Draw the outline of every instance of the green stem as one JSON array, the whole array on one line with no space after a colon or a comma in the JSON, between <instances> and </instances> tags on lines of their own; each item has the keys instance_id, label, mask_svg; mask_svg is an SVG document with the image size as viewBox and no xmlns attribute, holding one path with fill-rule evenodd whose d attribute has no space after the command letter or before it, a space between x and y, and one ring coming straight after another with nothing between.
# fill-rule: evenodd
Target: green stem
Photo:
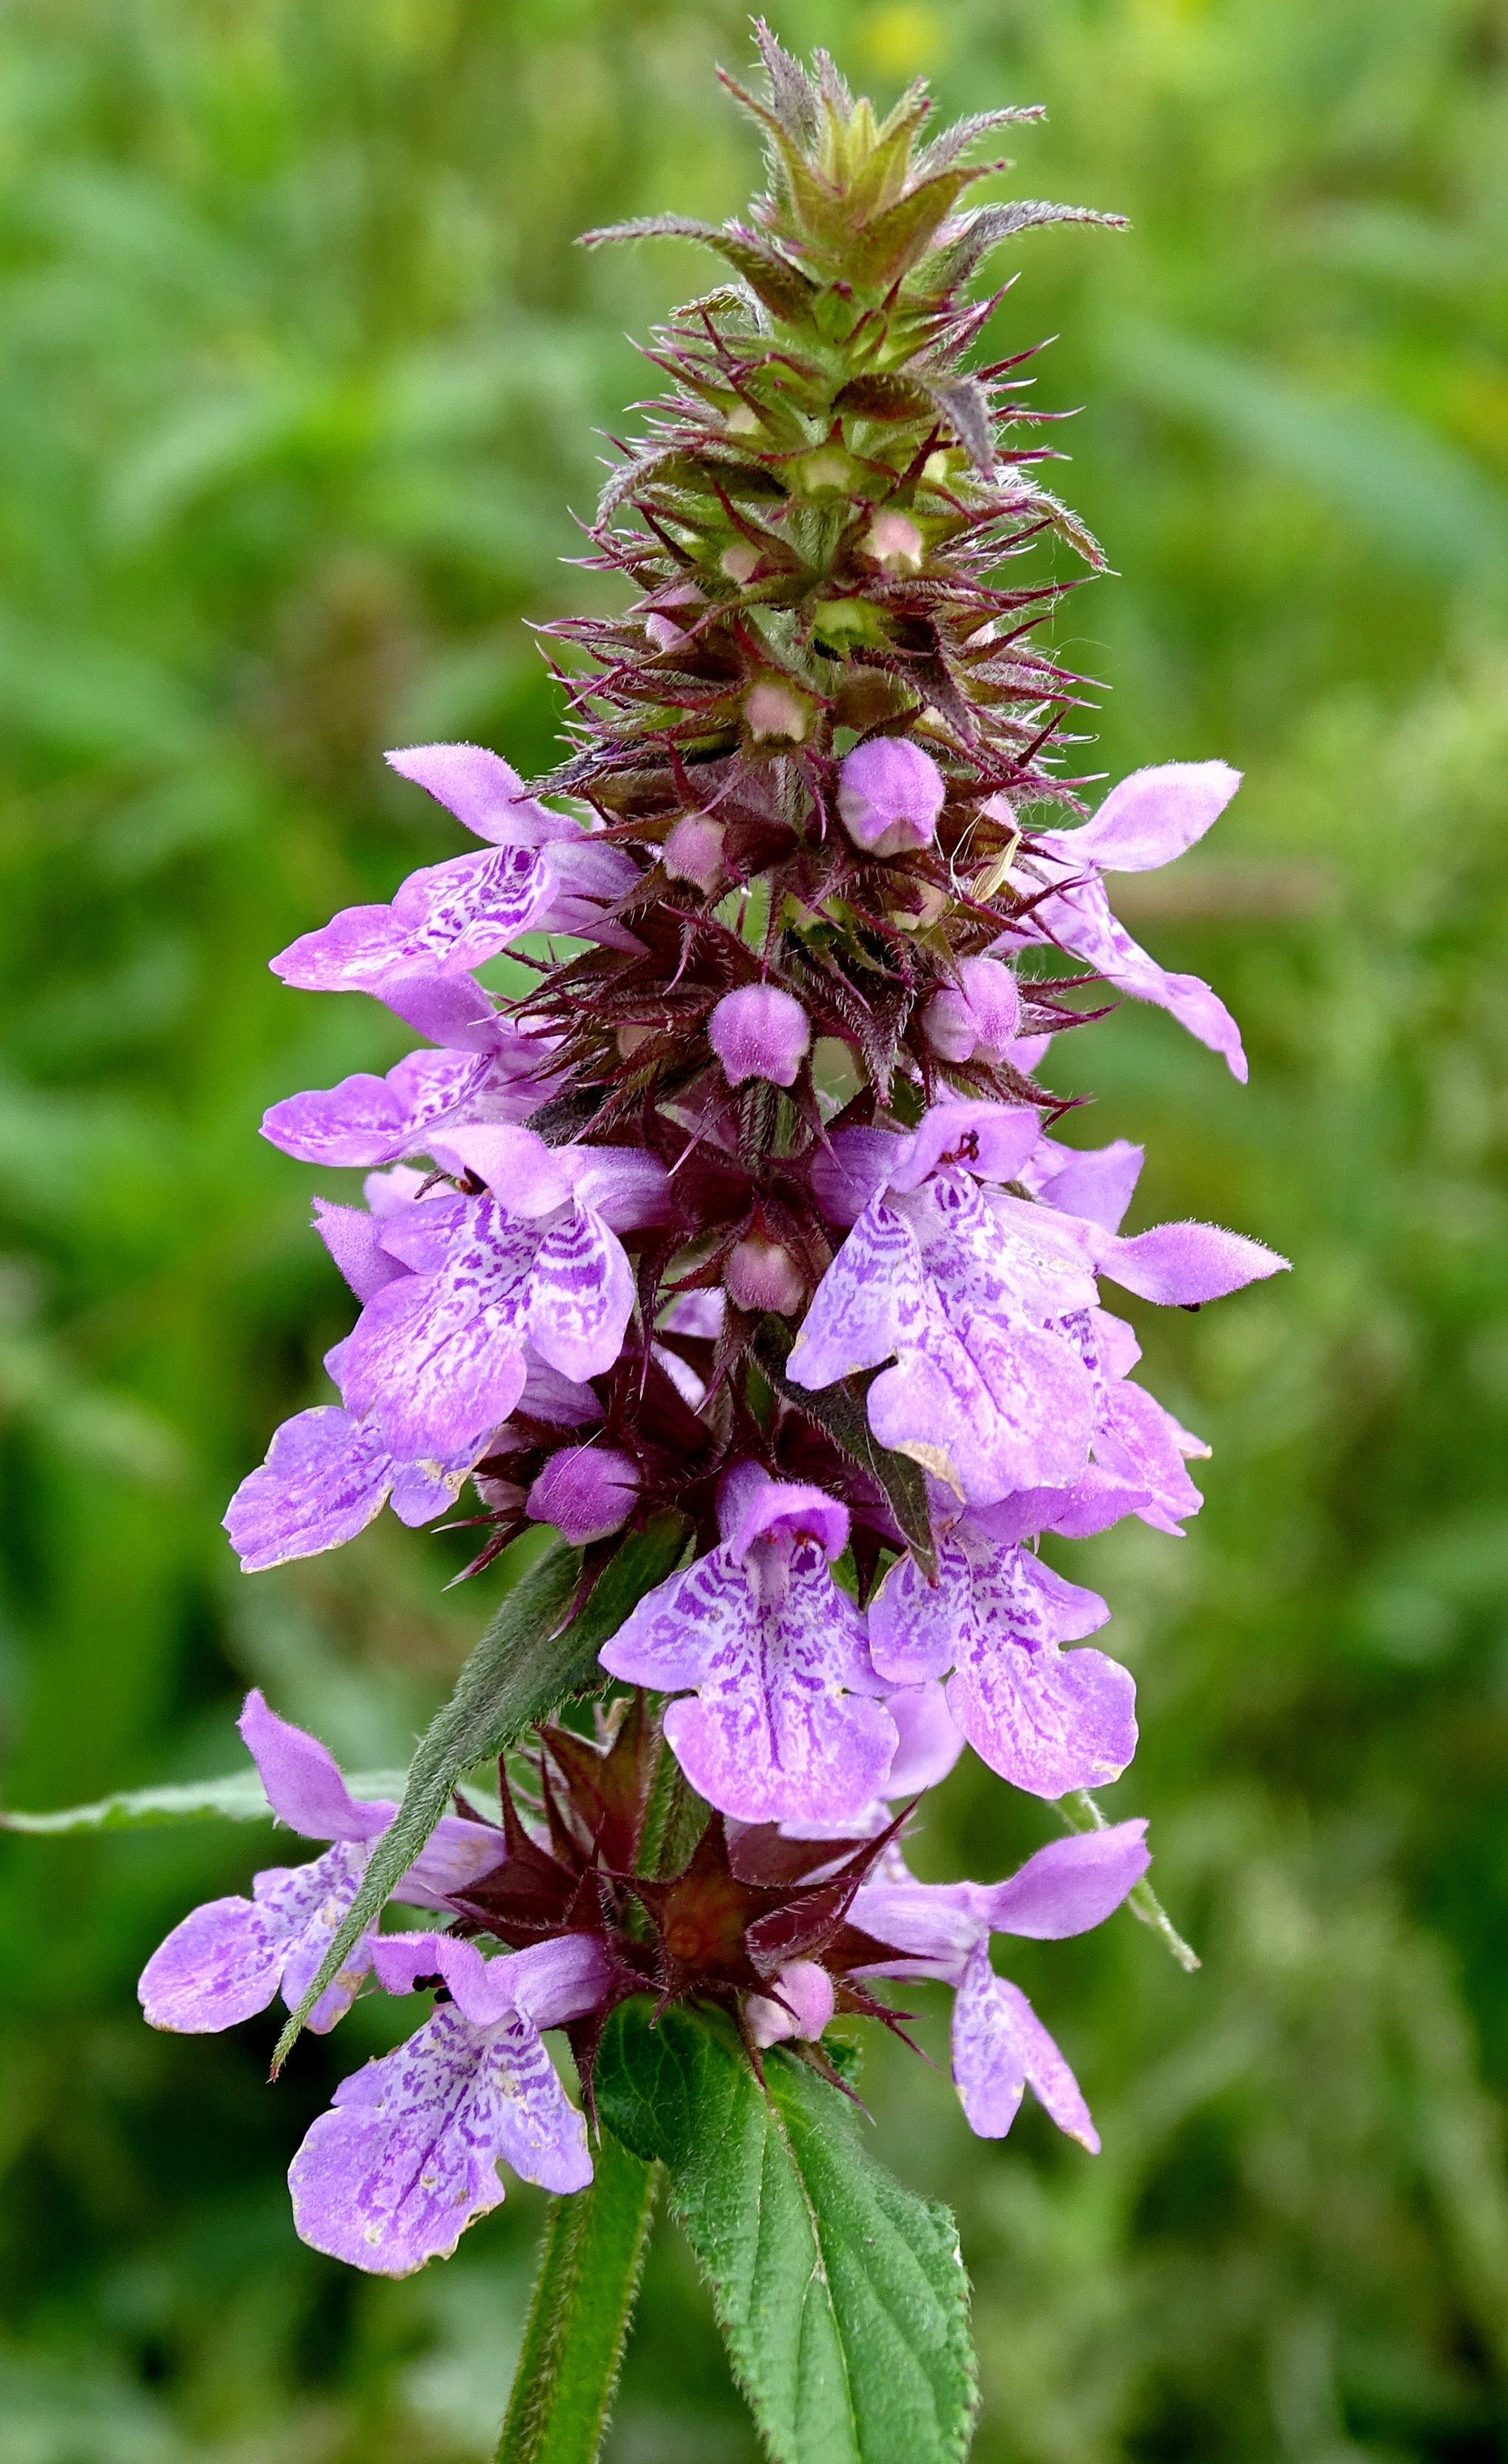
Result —
<instances>
[{"instance_id":1,"label":"green stem","mask_svg":"<svg viewBox=\"0 0 1508 2464\"><path fill-rule=\"evenodd\" d=\"M640 2161L604 2128L595 2154L594 2179L583 2190L551 2201L530 2313L496 2464L596 2464L608 2420L637 2293L662 2167Z\"/></svg>"},{"instance_id":2,"label":"green stem","mask_svg":"<svg viewBox=\"0 0 1508 2464\"><path fill-rule=\"evenodd\" d=\"M1134 1884L1125 1903L1130 1913L1158 1936L1186 1973L1199 1969L1202 1964L1197 1954L1175 1928L1155 1893L1145 1879ZM1107 1818L1088 1791L1078 1791L1055 1802L1055 1811L1069 1831L1083 1832L1108 1828Z\"/></svg>"}]
</instances>

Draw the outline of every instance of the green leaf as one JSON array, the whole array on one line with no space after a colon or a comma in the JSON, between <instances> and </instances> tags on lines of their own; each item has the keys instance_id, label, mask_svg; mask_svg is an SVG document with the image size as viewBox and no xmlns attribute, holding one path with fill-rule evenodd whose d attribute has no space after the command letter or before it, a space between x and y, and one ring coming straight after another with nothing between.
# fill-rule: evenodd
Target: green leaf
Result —
<instances>
[{"instance_id":1,"label":"green leaf","mask_svg":"<svg viewBox=\"0 0 1508 2464\"><path fill-rule=\"evenodd\" d=\"M627 1540L609 1562L577 1617L562 1621L581 1574L581 1551L557 1543L508 1594L457 1679L454 1692L420 1740L397 1816L376 1842L359 1892L309 1989L282 2033L273 2059L275 2076L315 2004L438 1824L464 1771L483 1758L501 1752L566 1698L604 1683L597 1654L643 1595L671 1570L685 1542L685 1519L667 1511Z\"/></svg>"},{"instance_id":2,"label":"green leaf","mask_svg":"<svg viewBox=\"0 0 1508 2464\"><path fill-rule=\"evenodd\" d=\"M924 1472L919 1464L879 1444L871 1433L863 1392L850 1379L820 1391L808 1390L786 1377L785 1364L792 1343L791 1330L779 1319L766 1314L754 1339L753 1353L760 1369L783 1398L821 1427L843 1452L872 1476L884 1491L897 1524L917 1561L931 1580L936 1578L936 1561Z\"/></svg>"},{"instance_id":3,"label":"green leaf","mask_svg":"<svg viewBox=\"0 0 1508 2464\"><path fill-rule=\"evenodd\" d=\"M537 2276L496 2464L596 2464L611 2407L635 2303L661 2175L659 2167L644 2161L604 2130L595 2151L593 2180L583 2190L551 2201Z\"/></svg>"},{"instance_id":4,"label":"green leaf","mask_svg":"<svg viewBox=\"0 0 1508 2464\"><path fill-rule=\"evenodd\" d=\"M650 2027L648 1999L637 1997L616 2012L603 2037L595 2076L599 2107L609 2127L644 2159L662 2158L671 2174L671 2205L705 2272L734 2369L775 2464L952 2464L967 2453L976 2400L975 2368L968 2323L968 2287L950 2211L906 2191L875 2165L861 2145L859 2113L805 2061L778 2048L766 2055L766 2094L727 2019L674 2006Z\"/></svg>"},{"instance_id":5,"label":"green leaf","mask_svg":"<svg viewBox=\"0 0 1508 2464\"><path fill-rule=\"evenodd\" d=\"M55 1835L152 1826L216 1819L253 1821L273 1818L273 1811L255 1769L215 1778L116 1793L92 1803L43 1813L0 1809L0 1828L30 1835ZM354 1796L363 1800L401 1799L408 1774L397 1770L346 1775L346 1786Z\"/></svg>"}]
</instances>

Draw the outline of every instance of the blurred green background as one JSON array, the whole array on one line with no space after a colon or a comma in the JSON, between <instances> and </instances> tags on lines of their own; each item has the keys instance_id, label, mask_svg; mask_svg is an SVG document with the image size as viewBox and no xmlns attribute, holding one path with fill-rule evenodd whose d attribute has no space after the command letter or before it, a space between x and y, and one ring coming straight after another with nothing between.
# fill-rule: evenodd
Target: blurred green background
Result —
<instances>
[{"instance_id":1,"label":"blurred green background","mask_svg":"<svg viewBox=\"0 0 1508 2464\"><path fill-rule=\"evenodd\" d=\"M966 2132L943 2076L878 2048L866 2074L888 2161L958 2203L984 2360L982 2464L1337 2464L1508 2453L1508 24L1500 0L796 0L771 11L791 44L825 41L882 100L920 69L953 110L1040 99L1045 129L1020 132L1016 187L1128 212L1129 235L1050 231L1024 242L995 350L1060 333L1039 366L1040 398L1082 406L1062 480L1125 578L1093 584L1065 608L1058 638L1108 687L1102 758L1110 773L1148 760L1227 755L1248 782L1215 837L1172 873L1125 885L1126 916L1168 961L1207 972L1236 1009L1254 1057L1244 1091L1163 1016L1128 1007L1063 1057L1094 1084L1094 1133L1143 1136L1150 1149L1137 1221L1193 1213L1239 1224L1296 1261L1295 1274L1195 1317L1145 1328L1153 1384L1214 1445L1208 1507L1180 1546L1133 1525L1064 1559L1112 1601L1145 1706L1145 1749L1108 1802L1153 1818L1159 1882L1207 1956L1184 1977L1126 1920L1014 1964L1076 2062L1106 2140L1096 2163L1032 2115L981 2147ZM744 196L754 148L710 82L748 55L734 0L12 0L0 21L0 1433L4 1793L13 1805L229 1768L241 1690L260 1683L367 1765L404 1756L496 1596L498 1577L443 1597L448 1544L386 1524L338 1557L243 1581L217 1529L276 1419L320 1394L319 1353L348 1322L335 1272L306 1230L310 1176L255 1134L281 1092L386 1065L404 1047L377 1005L280 987L265 961L294 935L461 843L433 806L382 773L382 745L466 734L497 744L527 772L551 759L555 705L525 623L590 603L577 554L606 429L648 388L626 332L706 277L688 252L585 257L573 234L593 221L660 208L721 213ZM394 2033L382 2006L362 2005L332 2046L306 2038L284 2085L264 2086L272 2023L219 2041L153 2037L132 1985L145 1953L194 1899L237 1886L275 1852L269 1833L0 1847L0 2450L9 2464L470 2464L500 2418L538 2221L537 2194L514 2194L461 2253L410 2283L373 2284L295 2240L282 2167L335 2079ZM740 2464L752 2447L688 2260L666 2233L613 2435L613 2464ZM1005 1871L1050 1817L961 1771L919 1856L931 1873Z\"/></svg>"}]
</instances>

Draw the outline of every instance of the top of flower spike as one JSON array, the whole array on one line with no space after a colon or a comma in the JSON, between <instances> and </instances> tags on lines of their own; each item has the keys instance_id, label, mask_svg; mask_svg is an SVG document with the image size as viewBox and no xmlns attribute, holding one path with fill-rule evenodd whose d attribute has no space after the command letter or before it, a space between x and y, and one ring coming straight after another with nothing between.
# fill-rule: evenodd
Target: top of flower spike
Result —
<instances>
[{"instance_id":1,"label":"top of flower spike","mask_svg":"<svg viewBox=\"0 0 1508 2464\"><path fill-rule=\"evenodd\" d=\"M681 236L702 240L721 255L772 317L782 323L822 328L819 303L823 290L840 289L859 309L885 300L904 283L907 294L900 319L891 322L872 381L883 387L885 375L944 340L930 326L932 303L958 290L993 246L1036 222L1071 219L1119 224L1125 219L1085 209L1022 201L957 215L954 210L968 187L1004 166L999 162L970 165L960 159L975 141L998 125L1040 117L1040 106L1019 106L978 115L957 123L918 153L917 141L932 108L923 80L915 81L881 123L866 97L856 100L827 54L818 52L814 76L789 55L761 20L754 33L769 83L764 100L721 70L722 82L765 131L771 190L751 208L751 219L715 227L674 214L647 217L587 233L588 246L618 238ZM985 423L970 421L978 437Z\"/></svg>"}]
</instances>

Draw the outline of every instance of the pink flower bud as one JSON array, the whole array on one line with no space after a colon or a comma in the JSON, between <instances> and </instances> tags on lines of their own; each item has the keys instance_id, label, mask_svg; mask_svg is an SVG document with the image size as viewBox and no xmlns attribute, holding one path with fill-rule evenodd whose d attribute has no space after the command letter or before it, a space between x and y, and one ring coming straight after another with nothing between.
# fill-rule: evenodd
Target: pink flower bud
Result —
<instances>
[{"instance_id":1,"label":"pink flower bud","mask_svg":"<svg viewBox=\"0 0 1508 2464\"><path fill-rule=\"evenodd\" d=\"M887 569L915 572L920 570L925 549L923 535L915 522L905 514L889 511L876 514L863 539L864 552Z\"/></svg>"},{"instance_id":2,"label":"pink flower bud","mask_svg":"<svg viewBox=\"0 0 1508 2464\"><path fill-rule=\"evenodd\" d=\"M771 984L756 984L732 992L719 1001L710 1016L709 1034L712 1048L722 1065L730 1086L736 1088L750 1078L762 1078L784 1088L794 1084L811 1042L811 1027L803 1007L790 993Z\"/></svg>"},{"instance_id":3,"label":"pink flower bud","mask_svg":"<svg viewBox=\"0 0 1508 2464\"><path fill-rule=\"evenodd\" d=\"M739 539L724 550L719 561L721 568L726 576L740 585L748 584L757 569L760 561L759 550L750 542Z\"/></svg>"},{"instance_id":4,"label":"pink flower bud","mask_svg":"<svg viewBox=\"0 0 1508 2464\"><path fill-rule=\"evenodd\" d=\"M531 1519L555 1525L568 1542L579 1547L617 1531L627 1521L640 1486L639 1469L630 1456L609 1448L584 1444L560 1450L551 1457L530 1488L525 1510Z\"/></svg>"},{"instance_id":5,"label":"pink flower bud","mask_svg":"<svg viewBox=\"0 0 1508 2464\"><path fill-rule=\"evenodd\" d=\"M942 988L927 1006L922 1026L929 1045L945 1059L962 1063L975 1058L994 1066L1006 1058L1018 1027L1020 1008L1018 990L1011 971L999 961L985 957L963 958L958 967L959 984Z\"/></svg>"},{"instance_id":6,"label":"pink flower bud","mask_svg":"<svg viewBox=\"0 0 1508 2464\"><path fill-rule=\"evenodd\" d=\"M677 648L686 638L684 631L668 615L656 611L645 618L645 631L646 638L657 652L663 653Z\"/></svg>"},{"instance_id":7,"label":"pink flower bud","mask_svg":"<svg viewBox=\"0 0 1508 2464\"><path fill-rule=\"evenodd\" d=\"M853 842L867 852L881 857L928 846L933 840L946 791L943 776L928 753L907 737L876 737L854 748L841 762L838 798L840 816Z\"/></svg>"},{"instance_id":8,"label":"pink flower bud","mask_svg":"<svg viewBox=\"0 0 1508 2464\"><path fill-rule=\"evenodd\" d=\"M812 714L811 706L798 693L781 682L764 681L752 686L745 698L744 714L751 734L758 740L780 739L800 743L808 734Z\"/></svg>"},{"instance_id":9,"label":"pink flower bud","mask_svg":"<svg viewBox=\"0 0 1508 2464\"><path fill-rule=\"evenodd\" d=\"M662 858L666 871L672 878L688 880L708 897L728 881L723 861L725 826L708 814L692 814L680 817L667 836Z\"/></svg>"},{"instance_id":10,"label":"pink flower bud","mask_svg":"<svg viewBox=\"0 0 1508 2464\"><path fill-rule=\"evenodd\" d=\"M754 1234L737 1243L728 1259L724 1271L724 1283L731 1299L743 1309L791 1315L800 1307L807 1286L796 1261L783 1244Z\"/></svg>"},{"instance_id":11,"label":"pink flower bud","mask_svg":"<svg viewBox=\"0 0 1508 2464\"><path fill-rule=\"evenodd\" d=\"M832 1981L826 1970L815 1961L796 1961L780 1970L774 1983L781 2000L763 1995L751 1996L745 2006L745 2017L754 2043L763 2048L795 2037L810 2040L819 2039L835 2013L835 1993Z\"/></svg>"}]
</instances>

